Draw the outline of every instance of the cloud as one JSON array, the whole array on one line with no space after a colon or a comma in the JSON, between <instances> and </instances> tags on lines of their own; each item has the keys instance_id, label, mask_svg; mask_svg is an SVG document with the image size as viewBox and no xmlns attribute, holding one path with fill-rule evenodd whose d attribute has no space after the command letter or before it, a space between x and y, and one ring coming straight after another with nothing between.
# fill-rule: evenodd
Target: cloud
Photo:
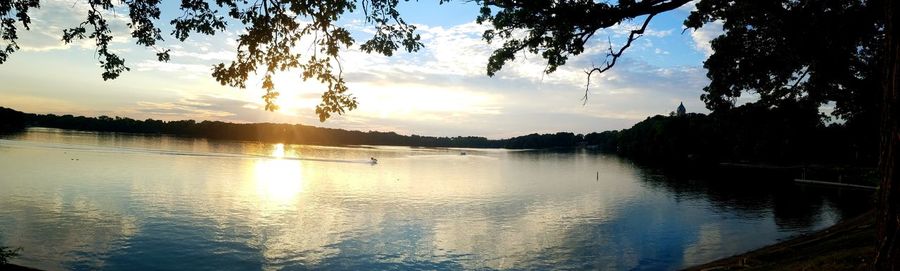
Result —
<instances>
[{"instance_id":1,"label":"cloud","mask_svg":"<svg viewBox=\"0 0 900 271\"><path fill-rule=\"evenodd\" d=\"M137 118L155 118L169 120L193 118L240 122L276 122L299 123L336 128L368 130L391 130L407 134L442 135L479 135L491 137L507 137L526 133L566 131L586 132L625 128L649 115L669 113L683 100L689 111L704 111L699 98L701 89L707 82L702 69L695 66L656 66L641 60L649 55L657 58L680 54L667 46L673 42L672 30L651 29L609 72L592 77L587 104L581 105L587 79L584 70L604 61L608 50L606 37L592 41L586 51L578 56L571 56L567 64L551 74L545 74L546 61L538 55L521 53L493 77L486 76L487 59L501 43L487 44L480 36L489 27L470 22L457 25L417 25L426 48L416 53L397 52L393 57L362 53L357 46L342 52L341 67L351 92L359 100L359 108L342 116L336 116L324 123L319 122L314 112L324 87L314 82L303 82L299 77L300 70L279 72L275 77L281 110L274 113L262 110L260 75L251 75L246 90L222 87L209 75L212 64L234 59L234 33L212 36L195 35L184 42L166 42L160 46L172 49L172 62L159 62L144 48L133 45L124 48L136 51L125 56L137 75L125 76L114 83L120 86L140 86L157 90L153 95L118 97L118 106L102 105L95 110ZM624 34L636 25L624 24L598 34L609 34L614 43L623 40L614 36ZM365 36L352 21L348 27L357 34ZM61 14L69 9L45 7Z\"/></svg>"},{"instance_id":2,"label":"cloud","mask_svg":"<svg viewBox=\"0 0 900 271\"><path fill-rule=\"evenodd\" d=\"M700 29L688 29L691 33L694 49L703 53L708 58L713 53L713 49L711 47L711 41L724 33L723 26L724 22L720 20L703 25ZM681 12L688 13L696 11L696 4L699 0L694 0L676 9Z\"/></svg>"},{"instance_id":3,"label":"cloud","mask_svg":"<svg viewBox=\"0 0 900 271\"><path fill-rule=\"evenodd\" d=\"M166 120L179 120L186 119L209 120L221 120L240 121L240 118L233 118L239 114L237 113L248 114L242 110L247 108L248 103L244 101L205 95L194 97L186 97L174 102L162 102L140 101L136 103L136 107L130 111L147 118L152 118Z\"/></svg>"},{"instance_id":4,"label":"cloud","mask_svg":"<svg viewBox=\"0 0 900 271\"><path fill-rule=\"evenodd\" d=\"M75 41L70 44L66 44L61 40L64 29L78 26L86 18L89 7L88 3L63 0L49 0L41 2L41 8L28 11L33 23L29 25L31 30L20 29L18 43L22 51L28 51L39 52L57 50L63 50L71 48L90 49L95 48L95 43L91 38ZM108 21L113 38L111 44L121 44L130 42L130 31L126 25L130 21L126 15L105 11L101 15ZM92 30L91 26L86 26L89 35Z\"/></svg>"},{"instance_id":5,"label":"cloud","mask_svg":"<svg viewBox=\"0 0 900 271\"><path fill-rule=\"evenodd\" d=\"M630 35L631 31L640 29L643 22L644 18L640 18L642 19L631 21L625 21L608 28L604 30L617 36L622 36L622 37ZM660 38L669 36L673 33L674 29L659 30L649 26L642 35L645 36Z\"/></svg>"},{"instance_id":6,"label":"cloud","mask_svg":"<svg viewBox=\"0 0 900 271\"><path fill-rule=\"evenodd\" d=\"M158 62L160 61L146 59L136 64L137 71L159 71L163 72L192 73L198 73L209 74L212 67L208 65L194 64L187 64L172 62Z\"/></svg>"},{"instance_id":7,"label":"cloud","mask_svg":"<svg viewBox=\"0 0 900 271\"><path fill-rule=\"evenodd\" d=\"M545 74L546 61L538 55L524 54L509 63L493 78L486 76L485 69L489 55L500 45L484 43L480 35L489 27L470 22L452 26L417 25L425 47L422 51L411 54L400 51L392 57L363 53L354 47L342 53L341 65L352 94L359 100L359 108L344 115L335 117L323 124L314 119L314 109L324 88L316 83L299 81L296 70L276 74L276 86L282 95L277 102L283 107L274 119L287 117L286 121L362 130L390 130L410 134L447 135L473 134L494 137L514 136L527 131L553 132L563 130L585 132L606 129L620 129L649 115L668 113L683 100L689 108L702 111L703 107L699 102L699 91L706 83L702 70L695 67L658 67L634 59L631 54L642 52L664 56L668 51L655 47L652 39L668 36L671 31L651 31L614 69L593 78L587 105L582 106L582 98L587 80L584 71L597 61L604 61L607 52L606 45L595 43L579 56L572 56L567 64L551 74ZM219 37L210 37L178 48L178 62L164 63L148 60L138 64L138 69L161 71L181 77L192 74L199 78L208 78L210 61L217 57L204 57L215 51L222 61L230 54L226 45L217 46ZM246 119L251 121L260 115L245 110L261 101L253 95L236 106L241 109L223 110L234 115L212 114L208 112L178 112L221 119ZM262 93L254 77L248 80L248 93ZM159 107L159 110L184 111L182 107ZM625 31L632 26L624 25L610 31ZM351 23L348 27L355 31L364 26Z\"/></svg>"},{"instance_id":8,"label":"cloud","mask_svg":"<svg viewBox=\"0 0 900 271\"><path fill-rule=\"evenodd\" d=\"M696 3L700 0L693 0L681 6L676 9L677 10L685 12L691 12L696 10Z\"/></svg>"},{"instance_id":9,"label":"cloud","mask_svg":"<svg viewBox=\"0 0 900 271\"><path fill-rule=\"evenodd\" d=\"M173 57L185 57L203 60L232 61L235 57L235 52L233 51L222 50L216 51L209 51L209 47L203 47L207 49L202 52L192 52L180 50L174 50L169 54Z\"/></svg>"},{"instance_id":10,"label":"cloud","mask_svg":"<svg viewBox=\"0 0 900 271\"><path fill-rule=\"evenodd\" d=\"M724 33L723 26L724 23L721 21L715 21L705 25L699 29L691 31L691 36L694 43L695 49L699 51L704 53L707 58L714 52L711 46L711 41Z\"/></svg>"},{"instance_id":11,"label":"cloud","mask_svg":"<svg viewBox=\"0 0 900 271\"><path fill-rule=\"evenodd\" d=\"M616 68L593 78L588 103L582 107L582 98L587 80L584 71L595 61L602 61L606 54L606 47L595 44L581 55L572 57L567 65L548 75L544 73L545 60L537 55L523 54L492 78L485 75L486 61L497 45L486 44L480 36L487 27L472 22L453 26L418 26L426 49L413 54L401 52L391 57L363 53L354 48L344 52L341 64L351 92L359 101L359 108L343 116L333 118L323 125L361 130L391 130L406 134L451 135L473 134L494 137L507 137L535 131L545 132L564 131L588 132L623 128L650 115L666 114L683 101L690 111L706 111L699 99L700 91L707 82L702 69L690 66L658 67L630 56L640 51L632 51L620 60ZM278 103L295 104L281 113L296 117L295 121L311 115L323 88L294 79L281 80L275 79L282 95ZM668 34L655 34L643 39L642 47L650 47L645 53L666 55L668 51L654 47L650 39ZM282 73L280 77L293 77L295 72ZM314 120L310 124L322 125Z\"/></svg>"}]
</instances>

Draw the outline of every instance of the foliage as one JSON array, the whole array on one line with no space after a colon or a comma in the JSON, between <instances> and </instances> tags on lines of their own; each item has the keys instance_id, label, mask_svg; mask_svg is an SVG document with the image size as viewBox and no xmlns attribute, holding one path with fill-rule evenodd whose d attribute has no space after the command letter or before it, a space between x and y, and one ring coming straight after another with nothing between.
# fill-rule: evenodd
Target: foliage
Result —
<instances>
[{"instance_id":1,"label":"foliage","mask_svg":"<svg viewBox=\"0 0 900 271\"><path fill-rule=\"evenodd\" d=\"M574 133L564 132L560 132L555 134L546 134L542 135L538 134L533 134L511 138L506 140L505 148L516 149L528 149L551 148L567 148L575 146L583 140L584 135L575 135Z\"/></svg>"},{"instance_id":2,"label":"foliage","mask_svg":"<svg viewBox=\"0 0 900 271\"><path fill-rule=\"evenodd\" d=\"M815 107L798 103L772 108L758 104L748 104L727 111L717 112L709 115L692 114L682 117L653 116L620 132L615 143L617 153L644 161L671 163L699 163L734 162L783 164L813 163L828 164L848 164L864 166L874 166L878 149L870 140L855 137L849 126L837 124L824 126Z\"/></svg>"},{"instance_id":3,"label":"foliage","mask_svg":"<svg viewBox=\"0 0 900 271\"><path fill-rule=\"evenodd\" d=\"M871 130L877 122L878 94L870 90L878 87L879 47L882 40L884 24L879 1L865 0L788 1L747 1L703 0L685 21L684 26L695 29L711 22L723 22L725 34L713 41L714 54L704 63L711 81L702 98L713 111L735 107L734 100L744 93L758 93L761 98L759 102L771 106L783 101L836 102L835 115ZM215 65L212 75L220 84L244 88L251 73L261 72L266 110L277 110L277 91L271 76L276 72L297 69L304 80L315 80L327 87L316 110L321 121L355 108L358 102L349 93L341 71L339 52L355 44L348 30L333 23L346 14L362 8L366 22L375 27L373 37L359 45L360 50L391 56L396 50L417 51L422 47L414 26L405 22L396 8L400 0L368 0L284 1L184 0L180 6L181 15L170 21L173 38L183 41L193 34L211 35L229 29L244 29L237 39L238 46L234 61ZM587 70L587 87L592 74L609 70L634 40L640 38L655 15L686 5L690 0L657 0L604 2L588 1L549 1L477 0L482 7L476 22L492 25L482 36L489 42L500 40L504 43L488 58L487 75L493 75L520 52L540 54L547 62L545 72L550 73L566 63L570 56L582 54L596 42L596 31L633 20L642 22L619 48L610 47L603 65ZM128 69L126 62L108 47L113 35L106 17L114 9L126 9L129 19L128 26L136 43L156 50L160 61L169 61L169 50L156 47L165 38L158 24L161 16L160 1L113 0L89 0L85 21L62 32L65 43L87 38L94 41L105 79L114 79ZM31 27L30 11L41 6L38 0L17 0L0 3L1 40L9 43L0 54L0 64L17 48L17 21L27 30ZM303 51L296 49L309 42L315 50Z\"/></svg>"},{"instance_id":4,"label":"foliage","mask_svg":"<svg viewBox=\"0 0 900 271\"><path fill-rule=\"evenodd\" d=\"M642 35L655 15L687 4L691 0L653 0L641 1L627 0L614 3L603 1L529 1L507 0L477 0L482 6L477 23L490 23L494 29L484 31L483 38L489 43L497 39L503 40L503 45L494 51L488 60L487 74L492 76L508 62L516 58L516 54L523 51L541 55L547 62L544 72L549 74L566 63L569 56L583 54L597 31L642 17L641 27L631 30L624 44L615 50L610 42L609 51L603 65L593 67L586 72L585 102L587 101L591 75L598 73L602 73L612 68L632 42Z\"/></svg>"},{"instance_id":5,"label":"foliage","mask_svg":"<svg viewBox=\"0 0 900 271\"><path fill-rule=\"evenodd\" d=\"M701 97L711 110L725 110L735 106L735 99L745 93L759 94L759 103L772 106L783 102L802 101L818 104L835 101L835 115L847 120L859 120L877 117L879 112L880 63L884 31L883 11L879 1L851 0L801 1L745 1L703 0L684 22L687 27L697 28L714 21L723 21L724 34L711 41L714 52L704 64L711 82Z\"/></svg>"},{"instance_id":6,"label":"foliage","mask_svg":"<svg viewBox=\"0 0 900 271\"><path fill-rule=\"evenodd\" d=\"M695 29L714 21L723 22L725 34L713 40L714 54L705 63L711 83L701 98L714 113L707 122L701 117L670 120L663 117L653 118L617 135L617 149L639 153L683 153L688 146L676 144L690 139L675 140L663 135L670 131L677 135L699 131L711 132L750 133L723 139L709 138L735 148L718 152L737 157L785 147L808 145L806 132L823 128L807 117L825 102L836 102L835 114L847 121L847 126L858 132L853 139L870 138L879 122L883 122L882 189L882 202L886 208L878 227L889 230L879 236L881 252L898 254L893 242L898 227L882 227L897 221L891 194L892 175L897 164L894 153L897 142L896 99L896 59L892 16L897 11L893 1L876 0L764 1L699 0L684 25ZM348 30L333 24L340 16L361 6L366 14L366 21L376 26L375 36L360 47L364 51L390 55L402 45L406 51L416 51L422 46L412 26L403 22L396 9L399 0L255 1L216 0L214 6L204 0L183 0L181 6L184 16L171 21L174 36L183 41L192 33L212 34L237 21L247 31L239 37L236 59L228 64L215 65L213 75L221 84L244 88L250 72L264 71L263 84L267 111L278 109L274 102L278 95L270 76L277 71L300 69L303 80L314 79L327 86L316 111L322 121L334 114L341 114L356 107L356 100L349 94L340 70L339 51L354 44ZM521 51L539 54L548 62L544 72L550 73L566 63L570 56L584 53L598 30L636 19L642 20L640 27L631 30L625 43L615 50L611 44L605 62L587 70L586 101L591 75L609 70L636 39L641 36L655 15L686 5L692 0L630 0L608 1L572 0L555 1L527 0L475 0L483 7L476 21L494 26L482 36L489 42L500 39L505 41L489 58L486 72L492 76ZM123 60L107 48L112 36L103 12L115 8L111 0L88 0L90 8L84 23L64 31L63 40L67 42L88 38L95 41L104 79L113 79L128 68ZM0 0L0 41L7 42L0 54L0 64L18 48L16 21L29 30L29 10L40 6L38 0ZM131 33L137 44L152 47L163 39L155 22L159 17L158 0L121 0L129 11ZM309 55L302 55L292 48L304 37L312 37L316 49ZM735 100L744 93L757 93L760 101L741 109ZM767 113L782 110L798 113L798 119L777 120ZM515 142L522 145L542 144L540 135L528 135ZM158 50L159 61L169 61L168 50ZM569 142L569 134L556 134L553 141ZM655 146L629 145L634 142L657 143L649 140L663 142ZM609 145L611 136L594 136ZM746 118L762 114L764 121ZM882 98L875 91L884 85ZM881 78L880 67L885 67L885 78ZM887 270L892 261L879 266ZM300 23L301 17L311 22Z\"/></svg>"},{"instance_id":7,"label":"foliage","mask_svg":"<svg viewBox=\"0 0 900 271\"><path fill-rule=\"evenodd\" d=\"M477 20L479 23L490 22L494 29L486 31L483 36L489 43L496 38L505 39L504 44L491 55L486 72L491 75L500 70L505 63L516 58L515 54L523 50L540 55L547 60L546 73L550 73L566 63L570 55L577 55L584 52L587 44L598 30L610 27L639 16L652 15L676 8L690 1L685 0L665 1L620 1L616 4L591 1L543 1L486 0L479 1L482 5L481 13ZM518 37L514 34L518 31L525 31L524 37Z\"/></svg>"},{"instance_id":8,"label":"foliage","mask_svg":"<svg viewBox=\"0 0 900 271\"><path fill-rule=\"evenodd\" d=\"M0 132L7 131L13 131L21 129L25 127L25 113L21 112L8 108L0 107Z\"/></svg>"},{"instance_id":9,"label":"foliage","mask_svg":"<svg viewBox=\"0 0 900 271\"><path fill-rule=\"evenodd\" d=\"M17 114L0 114L21 119L29 126L34 126L107 132L123 132L173 135L214 139L256 141L275 143L330 145L397 145L419 147L450 147L522 149L577 148L583 147L618 154L647 162L676 164L683 163L714 163L726 161L787 164L808 163L873 165L877 148L870 140L856 136L851 128L845 125L822 125L817 110L801 104L771 108L756 104L749 104L727 111L706 115L693 113L682 117L653 116L624 130L582 134L563 132L548 134L532 134L503 139L490 139L475 136L439 137L415 135L401 135L393 132L355 131L300 125L265 123L244 124L209 121L184 120L180 121L142 120L106 116L94 117L27 114L0 107L0 112L17 112Z\"/></svg>"},{"instance_id":10,"label":"foliage","mask_svg":"<svg viewBox=\"0 0 900 271\"><path fill-rule=\"evenodd\" d=\"M334 23L344 15L362 8L366 22L375 27L374 36L360 45L361 50L369 53L373 52L389 56L400 49L410 52L419 50L422 46L419 35L414 32L416 26L405 23L397 10L398 0L363 0L277 1L273 0L253 1L217 0L213 2L204 0L183 0L180 6L182 15L170 21L173 37L183 42L194 33L209 35L224 31L228 28L243 28L237 39L237 51L234 61L214 65L212 75L222 85L244 88L251 73L263 72L262 86L266 93L262 97L266 103L265 109L272 111L279 109L275 102L279 94L272 79L274 72L298 69L303 80L314 80L326 86L316 112L321 121L355 108L358 102L347 91L340 64L340 52L355 43L348 29ZM170 61L170 50L156 47L164 38L158 25L161 13L159 0L125 0L115 3L111 0L88 0L89 9L83 22L63 31L62 41L69 43L89 38L95 43L104 81L114 79L129 69L124 59L117 55L108 45L114 37L107 16L117 9L127 9L131 34L137 44L155 49L159 61ZM10 54L18 50L17 21L27 30L31 27L30 10L41 7L38 0L0 1L0 40L7 44L0 54L0 64L4 63Z\"/></svg>"},{"instance_id":11,"label":"foliage","mask_svg":"<svg viewBox=\"0 0 900 271\"><path fill-rule=\"evenodd\" d=\"M66 115L59 116L51 114L43 115L22 113L27 124L33 126L106 132L123 132L153 134L164 134L215 139L255 141L281 143L327 145L397 145L419 147L452 147L534 149L562 147L569 148L577 146L584 141L585 136L571 133L535 134L505 139L491 139L473 136L440 137L413 135L406 136L391 132L367 131L369 132L343 130L302 125L263 123L244 124L215 121L202 121L198 122L193 120L165 121L151 119L137 120L128 118L101 116L97 117L89 117ZM0 107L0 113L5 110L14 111Z\"/></svg>"}]
</instances>

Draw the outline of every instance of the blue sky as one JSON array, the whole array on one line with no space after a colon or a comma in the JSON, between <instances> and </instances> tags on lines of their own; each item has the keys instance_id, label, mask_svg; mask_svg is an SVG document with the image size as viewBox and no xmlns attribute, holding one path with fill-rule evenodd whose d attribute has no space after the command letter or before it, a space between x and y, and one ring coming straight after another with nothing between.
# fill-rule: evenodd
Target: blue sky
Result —
<instances>
[{"instance_id":1,"label":"blue sky","mask_svg":"<svg viewBox=\"0 0 900 271\"><path fill-rule=\"evenodd\" d=\"M323 88L313 83L297 80L297 71L276 74L276 84L282 94L278 102L283 108L275 113L263 111L259 78L250 78L247 90L220 86L209 74L212 64L230 61L234 55L236 28L213 36L196 35L182 43L167 35L162 47L172 49L172 60L167 63L157 62L152 51L135 45L128 37L124 9L108 16L118 37L112 46L132 69L114 81L102 81L92 45L89 41L64 46L60 40L62 29L76 24L84 15L85 3L66 0L42 1L42 8L34 13L32 31L21 33L20 49L0 69L0 105L28 112L66 114L124 116L140 119L202 119L241 122L286 122L348 129L394 131L405 134L450 136L475 135L497 138L532 133L567 131L582 133L626 128L649 116L671 112L681 101L691 112L706 112L699 97L708 81L701 63L709 53L709 40L721 33L721 26L713 24L698 31L689 30L682 33L682 22L692 7L688 6L657 16L650 25L650 30L631 47L613 70L592 79L590 99L584 106L581 100L585 83L584 70L603 61L608 38L617 46L638 22L627 22L597 34L591 48L551 75L542 74L543 60L535 55L520 57L492 78L485 75L485 64L493 46L479 39L486 27L474 23L478 7L458 1L438 5L435 1L402 3L400 9L406 21L417 25L426 48L421 51L385 57L360 53L357 46L368 38L372 27L361 22L360 14L349 14L337 22L353 32L357 44L343 53L342 62L350 90L360 103L358 109L323 123L318 122L314 109ZM164 5L163 22L178 14L170 0Z\"/></svg>"}]
</instances>

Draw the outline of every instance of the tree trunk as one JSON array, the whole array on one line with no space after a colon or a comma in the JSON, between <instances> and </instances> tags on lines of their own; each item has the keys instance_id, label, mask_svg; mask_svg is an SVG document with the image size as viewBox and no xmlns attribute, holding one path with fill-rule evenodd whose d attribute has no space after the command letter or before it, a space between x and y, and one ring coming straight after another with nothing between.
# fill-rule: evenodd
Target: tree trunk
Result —
<instances>
[{"instance_id":1,"label":"tree trunk","mask_svg":"<svg viewBox=\"0 0 900 271\"><path fill-rule=\"evenodd\" d=\"M900 137L900 129L898 129L898 106L898 87L900 82L900 42L898 38L897 17L898 3L893 0L886 0L884 2L886 12L885 61L883 84L883 99L879 163L880 187L877 220L878 237L875 263L877 270L900 270L900 246L898 238L900 231L900 198L900 183L895 182L898 166L897 156Z\"/></svg>"}]
</instances>

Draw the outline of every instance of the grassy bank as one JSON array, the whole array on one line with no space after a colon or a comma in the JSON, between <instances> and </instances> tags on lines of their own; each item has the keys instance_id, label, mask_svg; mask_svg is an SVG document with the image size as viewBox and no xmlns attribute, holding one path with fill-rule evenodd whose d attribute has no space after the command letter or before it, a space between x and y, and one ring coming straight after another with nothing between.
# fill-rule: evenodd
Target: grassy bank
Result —
<instances>
[{"instance_id":1,"label":"grassy bank","mask_svg":"<svg viewBox=\"0 0 900 271\"><path fill-rule=\"evenodd\" d=\"M841 222L833 226L818 232L761 248L756 250L686 269L687 270L871 270L873 267L875 231L874 222L874 212L869 212L858 217Z\"/></svg>"}]
</instances>

